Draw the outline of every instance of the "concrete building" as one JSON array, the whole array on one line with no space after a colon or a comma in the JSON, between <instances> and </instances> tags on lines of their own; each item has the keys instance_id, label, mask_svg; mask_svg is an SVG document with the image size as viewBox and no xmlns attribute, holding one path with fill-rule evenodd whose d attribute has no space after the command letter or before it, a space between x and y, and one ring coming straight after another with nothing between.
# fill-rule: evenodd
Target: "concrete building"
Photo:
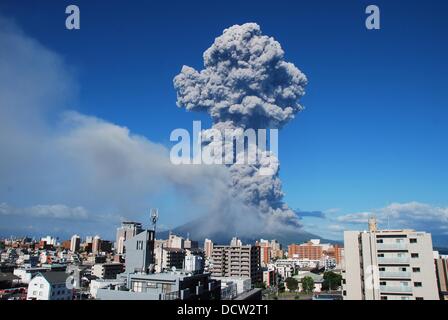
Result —
<instances>
[{"instance_id":1,"label":"concrete building","mask_svg":"<svg viewBox=\"0 0 448 320\"><path fill-rule=\"evenodd\" d=\"M204 268L204 264L203 259L201 256L195 255L189 254L191 255L186 255L184 259L184 270L187 272L198 273L202 272Z\"/></svg>"},{"instance_id":2,"label":"concrete building","mask_svg":"<svg viewBox=\"0 0 448 320\"><path fill-rule=\"evenodd\" d=\"M205 256L206 258L210 258L212 254L213 246L213 242L209 239L206 238L204 241L204 248Z\"/></svg>"},{"instance_id":3,"label":"concrete building","mask_svg":"<svg viewBox=\"0 0 448 320\"><path fill-rule=\"evenodd\" d=\"M288 246L288 258L306 259L313 260L320 260L323 254L323 247L318 239L315 239L303 244L292 244Z\"/></svg>"},{"instance_id":4,"label":"concrete building","mask_svg":"<svg viewBox=\"0 0 448 320\"><path fill-rule=\"evenodd\" d=\"M92 243L92 252L93 254L97 254L101 252L101 240L100 236L96 235L97 236L94 236Z\"/></svg>"},{"instance_id":5,"label":"concrete building","mask_svg":"<svg viewBox=\"0 0 448 320\"><path fill-rule=\"evenodd\" d=\"M73 252L78 252L80 248L81 240L81 238L77 235L76 234L71 237L70 246L70 251Z\"/></svg>"},{"instance_id":6,"label":"concrete building","mask_svg":"<svg viewBox=\"0 0 448 320\"><path fill-rule=\"evenodd\" d=\"M230 243L231 246L242 246L242 241L237 237L233 237Z\"/></svg>"},{"instance_id":7,"label":"concrete building","mask_svg":"<svg viewBox=\"0 0 448 320\"><path fill-rule=\"evenodd\" d=\"M443 300L448 300L448 256L442 256L437 252L436 252L434 257L435 261L436 273L438 287L440 299Z\"/></svg>"},{"instance_id":8,"label":"concrete building","mask_svg":"<svg viewBox=\"0 0 448 320\"><path fill-rule=\"evenodd\" d=\"M199 246L197 241L192 240L188 238L184 240L184 249L197 249Z\"/></svg>"},{"instance_id":9,"label":"concrete building","mask_svg":"<svg viewBox=\"0 0 448 320\"><path fill-rule=\"evenodd\" d=\"M117 275L123 272L124 270L123 264L119 263L104 263L100 264L95 264L92 268L92 275L98 278L103 279L116 279Z\"/></svg>"},{"instance_id":10,"label":"concrete building","mask_svg":"<svg viewBox=\"0 0 448 320\"><path fill-rule=\"evenodd\" d=\"M46 272L44 273L38 273L30 282L28 286L27 300L73 300L73 290L68 288L67 287L66 283L68 276L65 272Z\"/></svg>"},{"instance_id":11,"label":"concrete building","mask_svg":"<svg viewBox=\"0 0 448 320\"><path fill-rule=\"evenodd\" d=\"M163 247L159 247L154 250L155 256L155 272L161 272L164 270L171 270L173 267L177 269L184 269L184 261L186 254L185 249L175 248Z\"/></svg>"},{"instance_id":12,"label":"concrete building","mask_svg":"<svg viewBox=\"0 0 448 320\"><path fill-rule=\"evenodd\" d=\"M221 284L221 300L233 300L238 296L242 294L251 290L252 286L251 277L212 277L212 279L219 281Z\"/></svg>"},{"instance_id":13,"label":"concrete building","mask_svg":"<svg viewBox=\"0 0 448 320\"><path fill-rule=\"evenodd\" d=\"M125 279L96 279L90 281L89 290L89 292L92 298L97 299L97 293L98 289L105 289L109 287L124 287L125 285Z\"/></svg>"},{"instance_id":14,"label":"concrete building","mask_svg":"<svg viewBox=\"0 0 448 320\"><path fill-rule=\"evenodd\" d=\"M184 238L181 237L170 233L169 236L168 241L168 245L167 243L168 248L179 249L184 249L185 247L184 241L185 242Z\"/></svg>"},{"instance_id":15,"label":"concrete building","mask_svg":"<svg viewBox=\"0 0 448 320\"><path fill-rule=\"evenodd\" d=\"M112 286L106 289L99 288L96 293L97 299L104 300L219 300L221 295L220 282L210 278L210 274L190 274L178 272L170 272L168 273L156 273L152 274L144 273L135 273L129 274L124 277L126 285Z\"/></svg>"},{"instance_id":16,"label":"concrete building","mask_svg":"<svg viewBox=\"0 0 448 320\"><path fill-rule=\"evenodd\" d=\"M56 246L57 244L57 239L53 237L49 236L46 236L41 238L41 242L43 242L47 245L52 246Z\"/></svg>"},{"instance_id":17,"label":"concrete building","mask_svg":"<svg viewBox=\"0 0 448 320\"><path fill-rule=\"evenodd\" d=\"M267 265L271 260L271 245L269 241L268 240L260 239L261 240L257 241L255 245L259 247L260 251L260 262L262 267L266 267Z\"/></svg>"},{"instance_id":18,"label":"concrete building","mask_svg":"<svg viewBox=\"0 0 448 320\"><path fill-rule=\"evenodd\" d=\"M213 248L211 262L211 268L212 276L217 277L250 277L253 283L260 282L262 281L262 276L260 262L260 252L259 247L248 245L215 245ZM241 243L241 241L232 241L233 244Z\"/></svg>"},{"instance_id":19,"label":"concrete building","mask_svg":"<svg viewBox=\"0 0 448 320\"><path fill-rule=\"evenodd\" d=\"M377 230L376 222L372 217L369 222L369 231L360 232L356 231L344 231L344 249L343 294L344 300L439 300L433 254L431 235L424 232L417 232L413 230Z\"/></svg>"},{"instance_id":20,"label":"concrete building","mask_svg":"<svg viewBox=\"0 0 448 320\"><path fill-rule=\"evenodd\" d=\"M125 250L124 246L124 242L129 239L133 237L143 231L141 223L133 222L125 221L127 222L122 222L122 223L121 227L117 228L116 238L115 249L117 254L123 254Z\"/></svg>"},{"instance_id":21,"label":"concrete building","mask_svg":"<svg viewBox=\"0 0 448 320\"><path fill-rule=\"evenodd\" d=\"M154 231L150 230L142 231L133 237L125 241L124 244L126 252L125 263L125 272L128 273L142 272L145 273L149 272L150 267L154 262Z\"/></svg>"}]
</instances>

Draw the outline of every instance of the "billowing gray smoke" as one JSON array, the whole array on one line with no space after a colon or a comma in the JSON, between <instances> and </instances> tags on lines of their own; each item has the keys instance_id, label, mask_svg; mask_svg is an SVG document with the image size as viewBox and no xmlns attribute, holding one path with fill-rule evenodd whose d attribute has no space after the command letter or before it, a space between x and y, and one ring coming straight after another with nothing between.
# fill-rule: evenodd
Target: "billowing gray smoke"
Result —
<instances>
[{"instance_id":1,"label":"billowing gray smoke","mask_svg":"<svg viewBox=\"0 0 448 320\"><path fill-rule=\"evenodd\" d=\"M307 83L305 75L291 63L284 61L284 53L279 43L272 38L261 34L260 26L255 23L248 23L241 25L236 25L224 30L223 34L216 39L213 45L204 52L204 69L200 71L184 65L180 73L174 79L174 85L177 92L177 105L188 110L208 112L213 120L213 128L221 131L230 130L237 132L250 128L255 129L280 128L294 117L296 113L302 110L299 100L304 94L304 88ZM258 157L255 164L236 164L228 165L232 179L230 189L236 199L241 199L244 204L254 210L244 210L245 214L254 214L253 221L261 222L258 227L262 226L267 231L271 232L300 227L299 218L282 200L284 194L281 189L281 182L278 176L279 167L277 159L271 152L257 149ZM260 168L268 167L273 171L274 175L260 175Z\"/></svg>"}]
</instances>

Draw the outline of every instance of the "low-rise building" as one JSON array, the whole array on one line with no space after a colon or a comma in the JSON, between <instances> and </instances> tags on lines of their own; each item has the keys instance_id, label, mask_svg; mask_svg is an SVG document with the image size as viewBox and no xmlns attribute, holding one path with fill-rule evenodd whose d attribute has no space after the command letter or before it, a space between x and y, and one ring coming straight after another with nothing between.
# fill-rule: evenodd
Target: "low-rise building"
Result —
<instances>
[{"instance_id":1,"label":"low-rise building","mask_svg":"<svg viewBox=\"0 0 448 320\"><path fill-rule=\"evenodd\" d=\"M124 265L121 263L104 263L100 264L95 264L92 268L92 275L98 278L103 279L116 279L117 275L123 272L124 270Z\"/></svg>"},{"instance_id":2,"label":"low-rise building","mask_svg":"<svg viewBox=\"0 0 448 320\"><path fill-rule=\"evenodd\" d=\"M49 271L51 272L39 273L30 281L28 287L27 300L73 300L73 290L67 287L67 281L68 275L64 272L53 272Z\"/></svg>"}]
</instances>

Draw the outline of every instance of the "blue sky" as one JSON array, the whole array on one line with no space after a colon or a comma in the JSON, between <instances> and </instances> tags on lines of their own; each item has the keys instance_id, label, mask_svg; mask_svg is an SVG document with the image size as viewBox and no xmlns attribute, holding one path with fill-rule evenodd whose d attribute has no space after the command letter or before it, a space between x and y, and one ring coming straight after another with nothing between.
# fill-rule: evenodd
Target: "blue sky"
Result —
<instances>
[{"instance_id":1,"label":"blue sky","mask_svg":"<svg viewBox=\"0 0 448 320\"><path fill-rule=\"evenodd\" d=\"M122 1L2 1L0 14L15 21L25 34L62 58L75 82L69 107L81 113L109 121L157 143L168 146L170 132L176 128L191 128L193 119L211 123L207 115L187 112L175 106L176 94L171 81L184 64L202 69L202 54L228 26L250 22L258 22L264 34L272 36L281 43L287 61L293 62L308 78L309 82L302 103L306 108L280 132L280 162L285 200L290 207L306 211L324 211L326 218L303 218L305 228L327 237L342 238L342 228L365 228L352 221L336 217L367 212L386 212L389 205L417 203L429 206L417 212L436 211L434 219L413 225L412 215L408 222L411 227L429 228L448 225L448 172L445 167L448 162L447 58L448 54L446 14L448 5L445 1L279 1L272 2L246 1L207 2L203 1L133 1L131 5ZM168 193L158 199L168 212L161 223L172 228L190 218L180 213L184 203L176 204L175 195ZM381 30L368 31L364 25L366 5L376 3L381 9ZM78 4L81 11L81 30L69 31L64 28L66 5ZM1 192L0 203L12 203L17 207L35 204ZM407 206L397 214L402 218L411 213L414 206ZM442 230L436 229L438 235L447 236Z\"/></svg>"}]
</instances>

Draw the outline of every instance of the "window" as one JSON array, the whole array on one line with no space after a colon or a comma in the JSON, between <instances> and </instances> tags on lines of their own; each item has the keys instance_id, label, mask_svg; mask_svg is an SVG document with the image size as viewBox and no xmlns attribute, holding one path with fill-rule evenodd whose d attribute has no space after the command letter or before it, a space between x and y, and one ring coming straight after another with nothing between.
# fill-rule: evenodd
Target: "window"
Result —
<instances>
[{"instance_id":1,"label":"window","mask_svg":"<svg viewBox=\"0 0 448 320\"><path fill-rule=\"evenodd\" d=\"M419 254L417 253L411 253L411 257L414 258L418 258L419 256Z\"/></svg>"},{"instance_id":2,"label":"window","mask_svg":"<svg viewBox=\"0 0 448 320\"><path fill-rule=\"evenodd\" d=\"M143 241L137 241L136 245L136 249L139 250L143 250Z\"/></svg>"},{"instance_id":3,"label":"window","mask_svg":"<svg viewBox=\"0 0 448 320\"><path fill-rule=\"evenodd\" d=\"M424 298L422 297L416 297L416 300L424 300Z\"/></svg>"},{"instance_id":4,"label":"window","mask_svg":"<svg viewBox=\"0 0 448 320\"><path fill-rule=\"evenodd\" d=\"M386 285L386 281L382 281L381 280L380 285L385 286Z\"/></svg>"},{"instance_id":5,"label":"window","mask_svg":"<svg viewBox=\"0 0 448 320\"><path fill-rule=\"evenodd\" d=\"M420 272L420 268L418 267L413 267L412 270L414 272Z\"/></svg>"},{"instance_id":6,"label":"window","mask_svg":"<svg viewBox=\"0 0 448 320\"><path fill-rule=\"evenodd\" d=\"M45 286L42 284L41 283L39 287L42 288Z\"/></svg>"},{"instance_id":7,"label":"window","mask_svg":"<svg viewBox=\"0 0 448 320\"><path fill-rule=\"evenodd\" d=\"M422 287L422 283L420 282L414 282L414 287Z\"/></svg>"},{"instance_id":8,"label":"window","mask_svg":"<svg viewBox=\"0 0 448 320\"><path fill-rule=\"evenodd\" d=\"M388 297L386 296L381 296L381 300L388 300Z\"/></svg>"},{"instance_id":9,"label":"window","mask_svg":"<svg viewBox=\"0 0 448 320\"><path fill-rule=\"evenodd\" d=\"M378 254L378 257L384 257L384 255L385 254L382 253Z\"/></svg>"},{"instance_id":10,"label":"window","mask_svg":"<svg viewBox=\"0 0 448 320\"><path fill-rule=\"evenodd\" d=\"M410 243L417 243L417 239L413 238L411 238L410 241Z\"/></svg>"},{"instance_id":11,"label":"window","mask_svg":"<svg viewBox=\"0 0 448 320\"><path fill-rule=\"evenodd\" d=\"M381 267L380 266L379 271L385 271L385 267Z\"/></svg>"},{"instance_id":12,"label":"window","mask_svg":"<svg viewBox=\"0 0 448 320\"><path fill-rule=\"evenodd\" d=\"M406 267L402 267L400 270L403 272L407 271L407 268Z\"/></svg>"},{"instance_id":13,"label":"window","mask_svg":"<svg viewBox=\"0 0 448 320\"><path fill-rule=\"evenodd\" d=\"M376 242L379 243L383 243L383 239L377 239Z\"/></svg>"}]
</instances>

